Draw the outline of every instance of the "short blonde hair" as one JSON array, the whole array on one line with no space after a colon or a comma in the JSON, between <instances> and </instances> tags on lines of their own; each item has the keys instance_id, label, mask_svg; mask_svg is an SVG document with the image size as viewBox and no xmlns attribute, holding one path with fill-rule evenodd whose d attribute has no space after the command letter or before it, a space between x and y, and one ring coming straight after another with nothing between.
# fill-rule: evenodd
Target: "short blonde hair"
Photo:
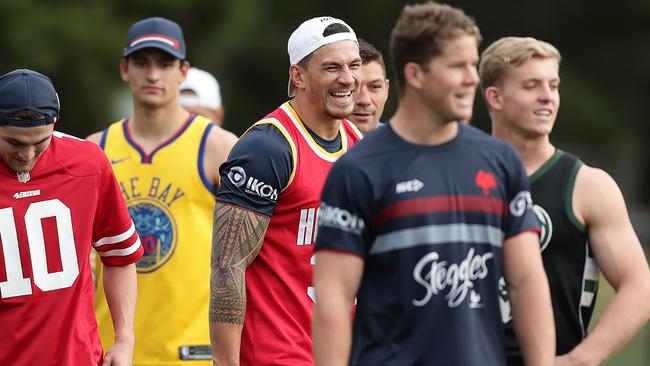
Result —
<instances>
[{"instance_id":1,"label":"short blonde hair","mask_svg":"<svg viewBox=\"0 0 650 366\"><path fill-rule=\"evenodd\" d=\"M519 66L526 61L533 58L555 58L559 64L561 60L561 56L558 50L552 44L530 37L504 37L492 43L482 54L479 65L479 73L481 86L485 91L485 88L498 84L507 70Z\"/></svg>"}]
</instances>

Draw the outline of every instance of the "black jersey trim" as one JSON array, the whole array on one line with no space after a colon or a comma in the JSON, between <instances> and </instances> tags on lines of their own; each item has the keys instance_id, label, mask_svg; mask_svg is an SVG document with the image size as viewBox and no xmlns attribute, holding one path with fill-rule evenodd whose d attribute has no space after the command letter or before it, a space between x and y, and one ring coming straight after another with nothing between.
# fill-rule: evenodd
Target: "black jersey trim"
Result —
<instances>
[{"instance_id":1,"label":"black jersey trim","mask_svg":"<svg viewBox=\"0 0 650 366\"><path fill-rule=\"evenodd\" d=\"M542 176L555 165L560 158L564 153L561 149L556 149L553 155L535 172L529 177L530 185Z\"/></svg>"},{"instance_id":2,"label":"black jersey trim","mask_svg":"<svg viewBox=\"0 0 650 366\"><path fill-rule=\"evenodd\" d=\"M580 160L576 160L576 162L568 178L567 190L565 193L565 209L567 216L573 225L582 233L584 233L586 229L585 224L580 221L575 214L572 203L573 192L574 190L577 174L579 170L583 164Z\"/></svg>"}]
</instances>

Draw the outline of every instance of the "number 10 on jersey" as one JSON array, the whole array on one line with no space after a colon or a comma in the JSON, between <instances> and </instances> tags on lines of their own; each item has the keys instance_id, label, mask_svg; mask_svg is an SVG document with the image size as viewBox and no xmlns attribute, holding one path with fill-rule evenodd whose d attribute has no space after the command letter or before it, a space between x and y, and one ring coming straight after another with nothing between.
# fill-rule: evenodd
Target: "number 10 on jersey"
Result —
<instances>
[{"instance_id":1,"label":"number 10 on jersey","mask_svg":"<svg viewBox=\"0 0 650 366\"><path fill-rule=\"evenodd\" d=\"M31 262L34 285L43 291L50 291L70 287L78 277L79 271L70 210L64 203L57 199L31 203L26 211L24 219ZM32 294L31 279L24 277L21 261L16 224L16 220L12 207L0 209L0 239L6 272L6 281L0 282L0 298L7 298ZM55 218L59 245L59 251L62 267L61 271L48 273L44 234L42 220L46 218Z\"/></svg>"}]
</instances>

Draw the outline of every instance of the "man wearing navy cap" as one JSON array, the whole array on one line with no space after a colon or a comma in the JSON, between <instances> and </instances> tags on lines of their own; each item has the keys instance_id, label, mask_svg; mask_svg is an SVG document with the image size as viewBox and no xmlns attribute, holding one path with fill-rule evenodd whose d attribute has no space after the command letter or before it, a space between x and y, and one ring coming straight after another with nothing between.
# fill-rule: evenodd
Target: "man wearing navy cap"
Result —
<instances>
[{"instance_id":1,"label":"man wearing navy cap","mask_svg":"<svg viewBox=\"0 0 650 366\"><path fill-rule=\"evenodd\" d=\"M0 251L4 260L0 262L0 365L130 365L134 343L133 324L136 296L135 262L142 256L143 250L108 161L100 149L86 141L54 131L54 124L58 121L60 109L58 96L49 78L32 70L20 69L0 76ZM88 259L92 244L104 265L104 286L114 322L115 342L104 357L98 334L93 308L93 285Z\"/></svg>"},{"instance_id":2,"label":"man wearing navy cap","mask_svg":"<svg viewBox=\"0 0 650 366\"><path fill-rule=\"evenodd\" d=\"M211 365L208 329L204 321L209 299L209 257L212 226L211 215L214 204L214 192L219 183L218 167L226 158L232 143L225 143L218 126L207 118L189 113L179 103L180 94L179 87L186 77L190 65L186 60L186 49L182 31L178 23L159 17L137 21L128 32L120 68L121 78L130 85L133 101L134 115L114 123L104 130L88 137L103 148L111 163L137 230L143 240L144 256L137 264L138 280L138 304L136 309L134 365L182 365L191 359L193 365ZM102 343L108 347L114 339L110 326L109 309L99 289L96 309ZM101 279L101 268L97 277Z\"/></svg>"}]
</instances>

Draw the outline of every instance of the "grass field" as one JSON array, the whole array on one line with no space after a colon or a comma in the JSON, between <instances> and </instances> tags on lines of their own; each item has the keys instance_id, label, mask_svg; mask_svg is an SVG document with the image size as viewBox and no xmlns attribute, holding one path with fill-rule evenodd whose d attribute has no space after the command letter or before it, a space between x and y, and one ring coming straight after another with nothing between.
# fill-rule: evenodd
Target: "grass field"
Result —
<instances>
[{"instance_id":1,"label":"grass field","mask_svg":"<svg viewBox=\"0 0 650 366\"><path fill-rule=\"evenodd\" d=\"M646 366L650 365L650 326L647 324L623 349L604 364L606 366ZM613 295L613 289L601 275L600 285L594 317L591 322L592 327L596 322L600 314Z\"/></svg>"}]
</instances>

